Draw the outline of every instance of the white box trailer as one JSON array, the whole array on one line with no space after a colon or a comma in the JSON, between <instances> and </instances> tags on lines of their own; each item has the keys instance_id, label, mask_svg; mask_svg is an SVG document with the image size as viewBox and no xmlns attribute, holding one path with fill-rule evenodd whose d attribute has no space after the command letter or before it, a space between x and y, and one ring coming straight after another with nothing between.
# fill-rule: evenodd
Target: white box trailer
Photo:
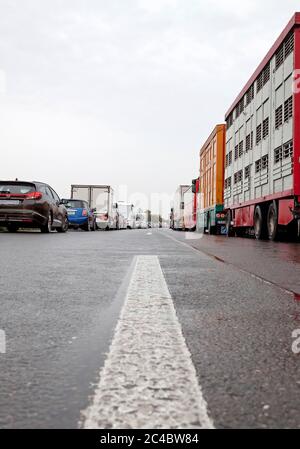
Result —
<instances>
[{"instance_id":1,"label":"white box trailer","mask_svg":"<svg viewBox=\"0 0 300 449\"><path fill-rule=\"evenodd\" d=\"M174 230L183 230L184 228L184 197L185 193L189 190L191 186L189 185L180 185L177 189L174 196L173 214L174 218Z\"/></svg>"},{"instance_id":2,"label":"white box trailer","mask_svg":"<svg viewBox=\"0 0 300 449\"><path fill-rule=\"evenodd\" d=\"M111 186L105 185L71 185L71 199L78 199L88 201L89 207L95 209L96 220L97 228L106 230L111 229L119 229L119 224L117 206L114 200L114 191Z\"/></svg>"}]
</instances>

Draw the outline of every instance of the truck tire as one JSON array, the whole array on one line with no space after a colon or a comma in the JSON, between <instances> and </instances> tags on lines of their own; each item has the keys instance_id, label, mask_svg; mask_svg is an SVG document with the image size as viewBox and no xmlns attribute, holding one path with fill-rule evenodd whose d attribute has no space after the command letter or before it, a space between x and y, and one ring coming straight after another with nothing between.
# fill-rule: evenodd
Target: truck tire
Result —
<instances>
[{"instance_id":1,"label":"truck tire","mask_svg":"<svg viewBox=\"0 0 300 449\"><path fill-rule=\"evenodd\" d=\"M267 220L267 224L268 236L269 240L273 241L277 240L278 236L278 216L277 205L275 201L270 204L268 211Z\"/></svg>"},{"instance_id":2,"label":"truck tire","mask_svg":"<svg viewBox=\"0 0 300 449\"><path fill-rule=\"evenodd\" d=\"M234 231L232 225L231 226L232 218L231 212L229 209L226 215L226 233L227 237L233 237L234 235Z\"/></svg>"},{"instance_id":3,"label":"truck tire","mask_svg":"<svg viewBox=\"0 0 300 449\"><path fill-rule=\"evenodd\" d=\"M256 239L258 240L262 240L267 238L267 234L268 234L266 221L265 215L262 210L261 206L257 205L255 209L254 216L254 234Z\"/></svg>"},{"instance_id":4,"label":"truck tire","mask_svg":"<svg viewBox=\"0 0 300 449\"><path fill-rule=\"evenodd\" d=\"M215 235L215 228L216 227L212 226L211 222L211 218L210 214L208 215L207 224L208 234L211 235Z\"/></svg>"},{"instance_id":5,"label":"truck tire","mask_svg":"<svg viewBox=\"0 0 300 449\"><path fill-rule=\"evenodd\" d=\"M236 236L241 238L245 236L245 228L241 227L237 228L236 227L235 232Z\"/></svg>"}]
</instances>

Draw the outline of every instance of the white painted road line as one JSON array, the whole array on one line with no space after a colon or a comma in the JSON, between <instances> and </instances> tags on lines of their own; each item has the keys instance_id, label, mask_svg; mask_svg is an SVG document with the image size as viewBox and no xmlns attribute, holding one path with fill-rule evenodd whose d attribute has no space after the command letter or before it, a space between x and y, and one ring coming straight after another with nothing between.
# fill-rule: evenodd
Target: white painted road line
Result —
<instances>
[{"instance_id":1,"label":"white painted road line","mask_svg":"<svg viewBox=\"0 0 300 449\"><path fill-rule=\"evenodd\" d=\"M91 406L83 413L84 419L83 428L116 428L120 429L133 428L171 429L182 428L213 428L213 423L207 413L207 406L202 394L188 348L187 348L169 291L157 256L138 256L125 301L110 349L103 368L100 373L100 379Z\"/></svg>"}]
</instances>

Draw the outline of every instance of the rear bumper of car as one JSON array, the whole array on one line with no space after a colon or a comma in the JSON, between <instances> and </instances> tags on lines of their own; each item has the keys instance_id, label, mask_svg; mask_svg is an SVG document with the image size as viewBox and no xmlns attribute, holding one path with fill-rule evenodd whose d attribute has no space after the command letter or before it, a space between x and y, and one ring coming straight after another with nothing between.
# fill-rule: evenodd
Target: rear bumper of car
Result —
<instances>
[{"instance_id":1,"label":"rear bumper of car","mask_svg":"<svg viewBox=\"0 0 300 449\"><path fill-rule=\"evenodd\" d=\"M76 217L68 215L68 216L69 227L77 227L82 226L86 224L88 220L88 217Z\"/></svg>"},{"instance_id":2,"label":"rear bumper of car","mask_svg":"<svg viewBox=\"0 0 300 449\"><path fill-rule=\"evenodd\" d=\"M0 225L5 226L12 224L21 227L39 227L45 225L47 222L47 217L43 215L36 211L28 209L8 209L0 208Z\"/></svg>"},{"instance_id":3,"label":"rear bumper of car","mask_svg":"<svg viewBox=\"0 0 300 449\"><path fill-rule=\"evenodd\" d=\"M104 229L108 228L110 223L109 220L101 220L97 218L96 220L96 224L99 229Z\"/></svg>"}]
</instances>

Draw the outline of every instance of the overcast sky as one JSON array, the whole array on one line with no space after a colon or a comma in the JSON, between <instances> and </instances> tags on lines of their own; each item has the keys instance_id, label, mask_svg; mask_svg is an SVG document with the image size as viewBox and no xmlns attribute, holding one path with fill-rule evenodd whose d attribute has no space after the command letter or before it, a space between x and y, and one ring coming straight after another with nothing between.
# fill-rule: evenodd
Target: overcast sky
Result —
<instances>
[{"instance_id":1,"label":"overcast sky","mask_svg":"<svg viewBox=\"0 0 300 449\"><path fill-rule=\"evenodd\" d=\"M45 181L54 187L61 196L69 196L71 183L88 183L117 185L128 185L129 193L140 192L148 195L152 192L172 193L178 184L190 183L198 174L198 155L200 147L216 124L223 121L225 112L295 11L300 10L299 0L242 0L4 0L0 0L0 179L14 178Z\"/></svg>"}]
</instances>

